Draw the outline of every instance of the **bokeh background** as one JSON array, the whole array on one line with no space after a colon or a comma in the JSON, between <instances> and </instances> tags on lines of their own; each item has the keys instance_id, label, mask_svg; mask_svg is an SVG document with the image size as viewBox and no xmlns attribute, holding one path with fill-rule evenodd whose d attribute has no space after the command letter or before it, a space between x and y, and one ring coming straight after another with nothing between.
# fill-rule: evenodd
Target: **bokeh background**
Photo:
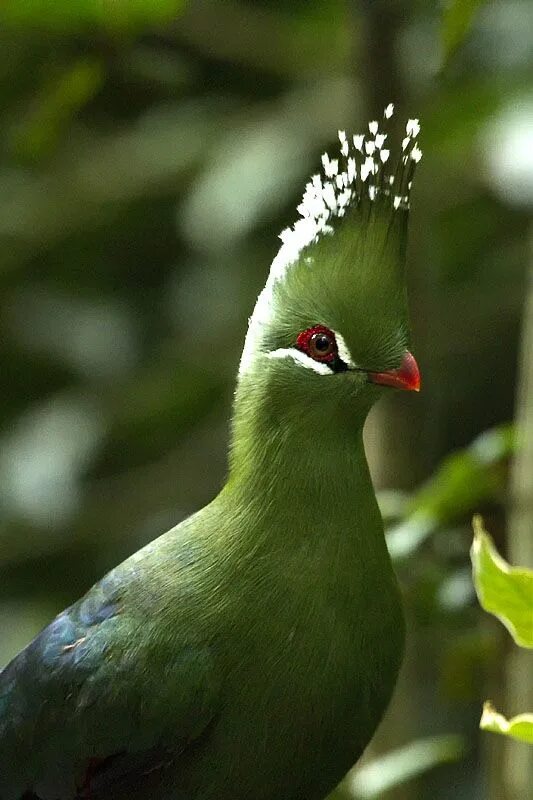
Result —
<instances>
[{"instance_id":1,"label":"bokeh background","mask_svg":"<svg viewBox=\"0 0 533 800\"><path fill-rule=\"evenodd\" d=\"M342 798L527 800L527 748L478 731L481 702L489 696L510 715L533 707L531 665L517 655L506 632L480 610L473 591L469 558L471 513L481 511L502 552L519 561L533 560L533 323L533 226L533 4L528 0L411 0L289 0L4 0L0 10L0 663L4 663L64 605L74 600L112 565L209 500L224 480L232 389L248 315L278 246L277 233L292 222L303 186L325 148L335 148L337 128L359 129L392 99L400 118L420 117L423 153L412 204L409 264L414 349L424 377L421 396L388 395L373 412L366 429L368 451L408 612L409 638L406 661L393 705L363 763L337 792Z\"/></svg>"}]
</instances>

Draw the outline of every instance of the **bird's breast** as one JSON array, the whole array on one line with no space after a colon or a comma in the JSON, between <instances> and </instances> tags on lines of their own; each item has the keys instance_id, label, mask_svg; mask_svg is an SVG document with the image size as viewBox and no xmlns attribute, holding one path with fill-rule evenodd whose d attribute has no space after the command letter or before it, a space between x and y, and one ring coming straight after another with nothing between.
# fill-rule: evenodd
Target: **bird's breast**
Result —
<instances>
[{"instance_id":1,"label":"bird's breast","mask_svg":"<svg viewBox=\"0 0 533 800\"><path fill-rule=\"evenodd\" d=\"M233 769L239 772L239 765L256 764L255 774L268 774L270 782L283 781L266 797L288 796L287 776L308 776L309 786L299 788L302 797L311 798L314 791L332 788L356 761L376 728L391 694L400 662L403 640L403 626L396 585L392 583L362 603L360 592L330 591L331 587L315 586L315 592L298 592L295 585L283 595L263 594L263 605L244 617L254 623L240 630L242 638L227 681L226 704L218 733L223 749L231 749L239 755L232 759ZM249 786L250 796L262 797L259 787Z\"/></svg>"}]
</instances>

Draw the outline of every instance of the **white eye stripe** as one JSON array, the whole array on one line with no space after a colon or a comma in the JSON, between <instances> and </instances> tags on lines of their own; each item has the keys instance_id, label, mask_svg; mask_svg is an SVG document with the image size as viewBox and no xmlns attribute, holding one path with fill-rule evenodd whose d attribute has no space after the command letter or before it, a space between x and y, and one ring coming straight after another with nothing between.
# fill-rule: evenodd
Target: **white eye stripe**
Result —
<instances>
[{"instance_id":1,"label":"white eye stripe","mask_svg":"<svg viewBox=\"0 0 533 800\"><path fill-rule=\"evenodd\" d=\"M356 367L346 343L342 335L334 331L333 332L335 335L337 344L338 352L340 358L348 367L352 368Z\"/></svg>"},{"instance_id":2,"label":"white eye stripe","mask_svg":"<svg viewBox=\"0 0 533 800\"><path fill-rule=\"evenodd\" d=\"M323 375L333 375L334 373L326 363L316 361L301 351L294 348L281 348L267 354L269 358L292 358L294 362L304 367L312 370L318 374Z\"/></svg>"}]
</instances>

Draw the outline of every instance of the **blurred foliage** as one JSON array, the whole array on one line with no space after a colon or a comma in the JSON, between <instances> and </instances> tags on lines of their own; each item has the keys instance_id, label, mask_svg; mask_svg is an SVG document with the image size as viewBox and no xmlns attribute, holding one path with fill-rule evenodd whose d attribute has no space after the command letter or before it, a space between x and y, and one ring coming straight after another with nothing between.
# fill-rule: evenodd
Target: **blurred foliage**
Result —
<instances>
[{"instance_id":1,"label":"blurred foliage","mask_svg":"<svg viewBox=\"0 0 533 800\"><path fill-rule=\"evenodd\" d=\"M392 99L400 117L421 117L424 157L414 190L409 261L413 346L424 378L420 397L386 396L372 415L366 431L367 449L389 527L389 542L404 591L409 633L405 664L395 700L365 763L353 774L349 792L371 797L374 764L390 778L377 789L386 800L486 800L489 765L478 727L479 706L485 696L501 697L498 672L506 640L477 607L468 559L470 514L484 512L501 553L506 551L505 524L509 464L515 453L512 431L517 359L526 274L531 267L531 211L533 204L533 5L527 0L437 3L397 1L216 0L53 3L35 0L1 3L0 94L0 375L0 663L7 661L51 616L126 555L209 500L223 482L232 388L247 318L277 248L277 233L293 220L301 191L324 149L335 146L337 128L357 129Z\"/></svg>"},{"instance_id":2,"label":"blurred foliage","mask_svg":"<svg viewBox=\"0 0 533 800\"><path fill-rule=\"evenodd\" d=\"M83 28L90 28L96 25L112 30L143 28L147 25L161 23L173 17L184 4L184 0L76 0L72 3L67 0L4 0L0 9L0 21L17 26L28 26L35 29L45 28L63 33L77 31Z\"/></svg>"},{"instance_id":3,"label":"blurred foliage","mask_svg":"<svg viewBox=\"0 0 533 800\"><path fill-rule=\"evenodd\" d=\"M512 425L505 425L483 433L469 446L446 457L428 481L402 502L394 501L390 493L381 496L381 511L386 520L394 516L394 509L401 512L403 518L400 523L390 529L387 534L388 549L393 559L409 557L423 541L441 527L453 524L483 503L502 501L506 491L508 462L514 450L515 438Z\"/></svg>"},{"instance_id":4,"label":"blurred foliage","mask_svg":"<svg viewBox=\"0 0 533 800\"><path fill-rule=\"evenodd\" d=\"M375 759L361 767L354 770L343 782L333 797L337 800L344 798L358 798L358 800L377 800L390 790L416 777L437 766L459 760L465 753L465 742L458 736L445 735L417 740Z\"/></svg>"},{"instance_id":5,"label":"blurred foliage","mask_svg":"<svg viewBox=\"0 0 533 800\"><path fill-rule=\"evenodd\" d=\"M497 617L509 631L517 644L526 648L533 648L533 570L522 567L510 567L498 553L489 534L485 531L480 516L475 516L473 521L474 538L471 550L472 567L474 583L479 601L483 608ZM493 708L490 702L485 702L480 725L482 729L500 733L533 744L533 713L524 713L507 720Z\"/></svg>"},{"instance_id":6,"label":"blurred foliage","mask_svg":"<svg viewBox=\"0 0 533 800\"><path fill-rule=\"evenodd\" d=\"M450 58L458 47L462 44L470 29L477 9L487 0L448 0L443 15L442 36L445 58Z\"/></svg>"}]
</instances>

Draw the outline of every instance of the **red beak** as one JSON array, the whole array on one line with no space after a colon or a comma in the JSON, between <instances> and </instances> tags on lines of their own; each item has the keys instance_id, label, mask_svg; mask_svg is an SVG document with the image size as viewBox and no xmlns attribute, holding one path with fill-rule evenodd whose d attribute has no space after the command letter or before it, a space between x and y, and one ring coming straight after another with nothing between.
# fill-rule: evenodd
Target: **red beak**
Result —
<instances>
[{"instance_id":1,"label":"red beak","mask_svg":"<svg viewBox=\"0 0 533 800\"><path fill-rule=\"evenodd\" d=\"M384 372L368 372L368 378L370 382L377 384L388 386L405 390L420 391L421 380L418 366L414 357L409 351L405 351L402 363L399 368Z\"/></svg>"}]
</instances>

